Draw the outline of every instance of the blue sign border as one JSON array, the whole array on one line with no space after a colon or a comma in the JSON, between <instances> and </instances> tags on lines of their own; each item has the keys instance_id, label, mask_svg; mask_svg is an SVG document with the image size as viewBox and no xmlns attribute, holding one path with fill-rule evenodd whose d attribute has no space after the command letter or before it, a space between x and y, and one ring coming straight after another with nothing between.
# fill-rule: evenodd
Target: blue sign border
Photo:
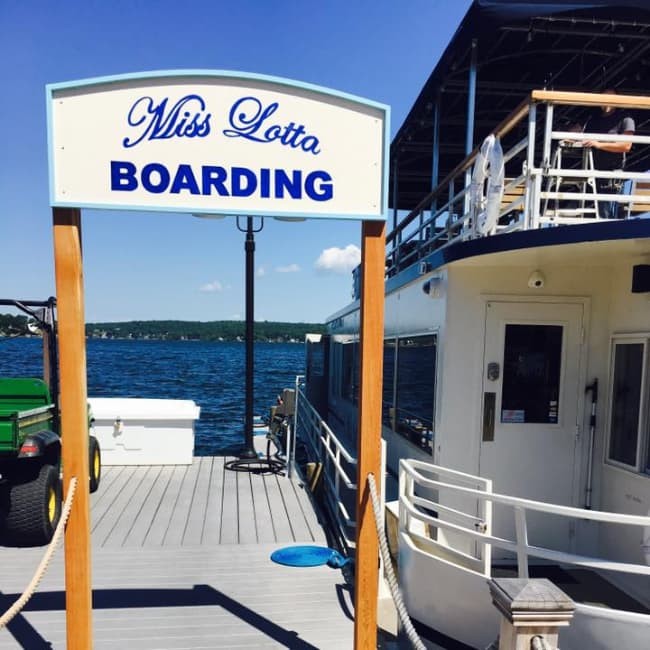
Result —
<instances>
[{"instance_id":1,"label":"blue sign border","mask_svg":"<svg viewBox=\"0 0 650 650\"><path fill-rule=\"evenodd\" d=\"M129 211L170 212L188 214L188 210L182 210L175 208L155 207L136 205L122 205L55 201L54 196L53 130L51 107L55 92L66 89L83 88L127 81L167 78L185 78L198 77L234 79L257 81L308 91L345 100L382 111L384 119L384 128L382 162L382 178L380 214L347 214L338 216L327 213L306 213L275 211L271 214L264 211L247 211L239 216L273 216L293 218L357 221L361 220L386 221L388 213L388 186L389 170L388 159L390 147L390 107L384 104L324 87L280 77L236 71L212 70L194 70L181 69L177 70L153 71L92 78L46 85L49 194L51 206ZM209 215L216 214L215 210L205 209L192 209L192 213Z\"/></svg>"}]
</instances>

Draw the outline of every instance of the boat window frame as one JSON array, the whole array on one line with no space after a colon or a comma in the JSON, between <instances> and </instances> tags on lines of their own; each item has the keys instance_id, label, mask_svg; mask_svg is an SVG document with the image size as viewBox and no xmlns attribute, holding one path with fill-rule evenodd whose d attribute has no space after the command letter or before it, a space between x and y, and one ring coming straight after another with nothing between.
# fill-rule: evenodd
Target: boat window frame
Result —
<instances>
[{"instance_id":1,"label":"boat window frame","mask_svg":"<svg viewBox=\"0 0 650 650\"><path fill-rule=\"evenodd\" d=\"M650 355L650 332L645 333L615 333L610 338L609 364L606 418L606 431L604 451L604 462L608 465L639 475L650 478L650 463L648 462L650 449L650 397L649 393ZM611 421L614 398L614 380L616 353L616 346L624 345L641 344L643 348L641 366L641 380L639 404L637 437L635 455L635 463L631 465L619 460L612 458L610 449L612 438Z\"/></svg>"},{"instance_id":2,"label":"boat window frame","mask_svg":"<svg viewBox=\"0 0 650 650\"><path fill-rule=\"evenodd\" d=\"M358 407L359 379L358 372L354 372L359 369L359 337L351 334L337 334L330 337L330 376L336 378L333 386L330 380L330 394L333 398ZM350 380L349 391L346 381L346 352L350 355L351 363L349 376ZM349 345L353 347L346 349Z\"/></svg>"},{"instance_id":3,"label":"boat window frame","mask_svg":"<svg viewBox=\"0 0 650 650\"><path fill-rule=\"evenodd\" d=\"M385 423L382 417L382 424L388 428L391 432L423 452L433 455L435 447L437 406L438 401L440 352L440 331L437 329L413 332L406 332L384 337L384 349L388 340L394 342L394 358L393 387L392 391L393 401L392 406L394 410L399 402L398 397L399 356L400 340L424 337L432 337L434 341L434 364L432 376L433 384L431 388L432 392L432 410L430 418L432 438L426 447L417 444L403 434L398 431L396 426L391 426ZM396 412L393 421L398 421ZM382 401L382 412L383 410L383 399Z\"/></svg>"}]
</instances>

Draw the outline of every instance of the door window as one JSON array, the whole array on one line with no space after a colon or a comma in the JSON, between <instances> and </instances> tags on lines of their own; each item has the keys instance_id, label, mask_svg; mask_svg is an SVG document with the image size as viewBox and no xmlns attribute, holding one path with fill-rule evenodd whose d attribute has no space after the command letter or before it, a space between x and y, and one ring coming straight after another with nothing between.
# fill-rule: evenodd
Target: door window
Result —
<instances>
[{"instance_id":1,"label":"door window","mask_svg":"<svg viewBox=\"0 0 650 650\"><path fill-rule=\"evenodd\" d=\"M501 423L531 423L554 424L558 423L563 330L561 325L507 324L505 330L501 416Z\"/></svg>"}]
</instances>

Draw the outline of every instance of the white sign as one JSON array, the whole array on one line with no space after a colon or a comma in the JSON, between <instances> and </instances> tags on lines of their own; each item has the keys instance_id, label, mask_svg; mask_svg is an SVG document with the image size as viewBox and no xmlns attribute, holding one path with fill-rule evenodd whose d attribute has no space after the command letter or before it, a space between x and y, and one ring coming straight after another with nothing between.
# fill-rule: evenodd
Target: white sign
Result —
<instances>
[{"instance_id":1,"label":"white sign","mask_svg":"<svg viewBox=\"0 0 650 650\"><path fill-rule=\"evenodd\" d=\"M47 86L50 171L50 197L52 206L142 210L169 210L177 212L385 220L387 206L388 106L285 80L225 72L199 71L152 73L51 85Z\"/></svg>"}]
</instances>

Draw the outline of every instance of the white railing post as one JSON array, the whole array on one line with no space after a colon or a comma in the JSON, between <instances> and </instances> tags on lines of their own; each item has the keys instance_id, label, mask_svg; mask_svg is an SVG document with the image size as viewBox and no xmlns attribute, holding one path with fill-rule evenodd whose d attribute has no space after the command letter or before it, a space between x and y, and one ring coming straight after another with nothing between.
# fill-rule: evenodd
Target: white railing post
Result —
<instances>
[{"instance_id":1,"label":"white railing post","mask_svg":"<svg viewBox=\"0 0 650 650\"><path fill-rule=\"evenodd\" d=\"M335 488L336 502L340 501L340 478L338 470L335 474ZM336 467L341 467L341 457L340 450L337 446L335 456ZM357 475L356 481L357 485L359 479Z\"/></svg>"},{"instance_id":2,"label":"white railing post","mask_svg":"<svg viewBox=\"0 0 650 650\"><path fill-rule=\"evenodd\" d=\"M528 579L528 541L527 534L526 513L525 509L519 506L515 506L514 509L516 533L517 558L518 570L518 577L524 579Z\"/></svg>"},{"instance_id":3,"label":"white railing post","mask_svg":"<svg viewBox=\"0 0 650 650\"><path fill-rule=\"evenodd\" d=\"M531 227L530 216L534 208L535 184L535 177L533 172L535 163L535 148L537 121L537 104L531 103L529 111L528 134L527 138L528 142L527 148L526 167L526 175L525 188L524 229L528 229Z\"/></svg>"},{"instance_id":4,"label":"white railing post","mask_svg":"<svg viewBox=\"0 0 650 650\"><path fill-rule=\"evenodd\" d=\"M575 611L575 603L557 587L547 579L528 580L527 579L492 579L488 582L494 605L502 615L500 627L498 650L531 650L534 638L542 642L542 647L556 649L558 645L559 628L569 625Z\"/></svg>"}]
</instances>

